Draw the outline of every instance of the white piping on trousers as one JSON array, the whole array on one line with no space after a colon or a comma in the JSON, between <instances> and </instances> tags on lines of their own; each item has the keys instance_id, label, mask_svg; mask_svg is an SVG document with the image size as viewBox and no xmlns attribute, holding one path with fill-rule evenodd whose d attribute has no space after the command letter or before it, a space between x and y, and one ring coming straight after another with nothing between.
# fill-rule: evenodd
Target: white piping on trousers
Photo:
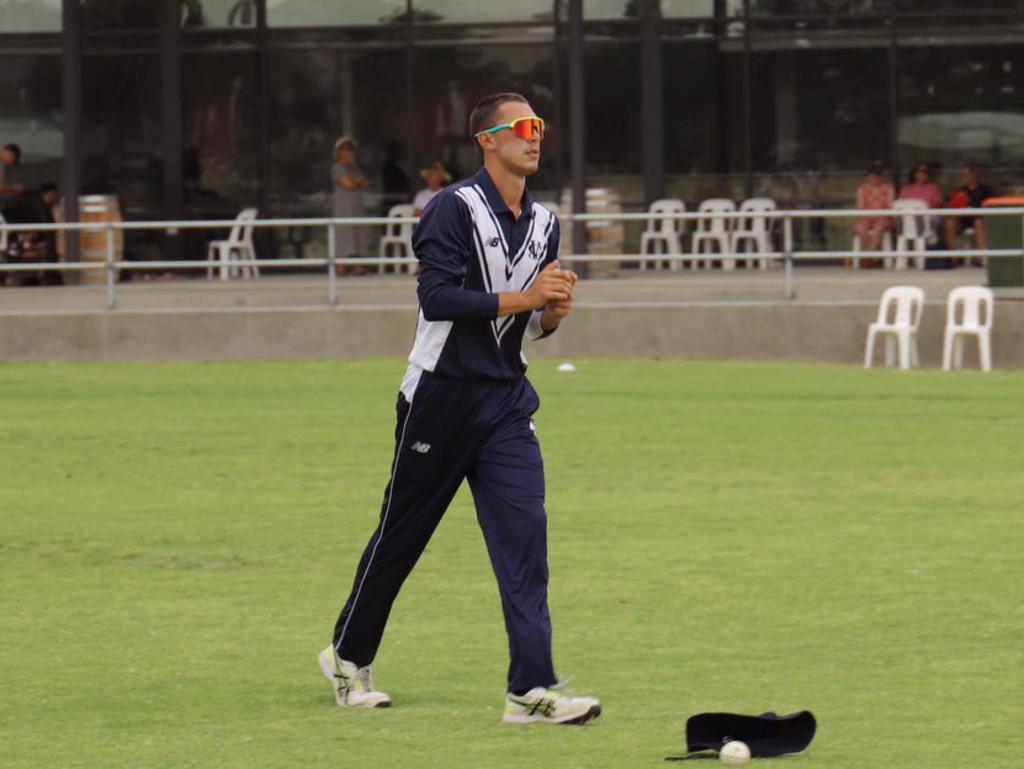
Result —
<instances>
[{"instance_id":1,"label":"white piping on trousers","mask_svg":"<svg viewBox=\"0 0 1024 769\"><path fill-rule=\"evenodd\" d=\"M397 474L398 463L401 456L406 430L412 409L412 403L410 403L403 425L401 435L398 442L393 468L389 485L388 499L385 508L380 527L380 531L372 550L366 568L355 593L350 611L337 642L333 645L337 654L345 637L348 626L354 613L364 584L371 567L379 545L383 537L392 502Z\"/></svg>"}]
</instances>

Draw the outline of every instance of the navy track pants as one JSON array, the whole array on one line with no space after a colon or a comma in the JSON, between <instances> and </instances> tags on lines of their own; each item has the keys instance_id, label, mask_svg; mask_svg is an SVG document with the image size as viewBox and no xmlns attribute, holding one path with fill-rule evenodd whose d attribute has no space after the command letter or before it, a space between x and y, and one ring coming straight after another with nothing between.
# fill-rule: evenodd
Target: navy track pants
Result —
<instances>
[{"instance_id":1,"label":"navy track pants","mask_svg":"<svg viewBox=\"0 0 1024 769\"><path fill-rule=\"evenodd\" d=\"M393 602L464 479L468 479L489 555L499 586L510 651L508 692L519 692L556 683L551 650L551 627L547 599L548 580L544 473L542 457L531 418L539 406L538 396L526 378L510 381L468 381L448 379L424 371L410 403L400 393L397 408L396 445L391 477L384 495L380 521L361 558L351 592L334 630L334 645L341 657L361 666L371 663L377 652Z\"/></svg>"}]
</instances>

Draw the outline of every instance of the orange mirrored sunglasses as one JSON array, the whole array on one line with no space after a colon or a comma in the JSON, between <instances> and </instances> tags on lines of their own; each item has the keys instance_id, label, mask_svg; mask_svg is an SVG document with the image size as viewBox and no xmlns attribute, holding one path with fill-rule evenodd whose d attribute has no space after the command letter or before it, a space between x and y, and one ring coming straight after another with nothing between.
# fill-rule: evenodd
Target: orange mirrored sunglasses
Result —
<instances>
[{"instance_id":1,"label":"orange mirrored sunglasses","mask_svg":"<svg viewBox=\"0 0 1024 769\"><path fill-rule=\"evenodd\" d=\"M506 129L511 129L518 138L529 141L535 136L539 139L543 139L545 131L545 124L542 118L535 116L528 116L515 119L509 123L501 124L478 132L474 134L474 138L484 134L491 134Z\"/></svg>"}]
</instances>

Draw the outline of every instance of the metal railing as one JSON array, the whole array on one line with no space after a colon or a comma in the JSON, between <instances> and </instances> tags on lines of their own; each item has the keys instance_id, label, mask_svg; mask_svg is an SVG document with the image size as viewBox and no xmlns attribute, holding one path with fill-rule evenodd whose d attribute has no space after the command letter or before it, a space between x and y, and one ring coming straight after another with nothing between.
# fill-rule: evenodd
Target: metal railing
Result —
<instances>
[{"instance_id":1,"label":"metal railing","mask_svg":"<svg viewBox=\"0 0 1024 769\"><path fill-rule=\"evenodd\" d=\"M600 223L663 220L695 221L713 219L738 220L763 219L782 224L782 251L754 251L715 253L642 254L634 253L568 254L558 256L563 263L628 262L652 261L707 262L764 259L782 262L785 279L785 298L795 299L793 266L800 261L842 260L869 258L918 258L932 256L959 258L1024 258L1024 211L1023 207L931 209L915 212L886 209L839 209L827 210L803 209L745 212L618 213L559 214L560 221L569 222ZM794 250L793 220L808 219L897 218L905 216L975 218L1014 216L1021 218L1022 247L1010 249L956 249L928 252L892 250L861 251L855 250ZM105 257L104 261L0 263L0 274L43 271L78 272L104 270L108 310L117 307L116 287L118 271L126 268L134 271L220 269L221 262L208 260L182 260L130 261L116 259L115 233L119 231L162 231L176 235L182 230L227 229L237 226L233 220L158 221L144 222L129 221L22 224L0 223L0 243L13 232L100 232L105 234ZM260 259L245 262L258 267L327 267L328 305L338 304L338 266L384 266L416 265L416 258L385 257L337 258L334 226L392 226L419 222L417 217L321 217L315 218L262 219L246 222L246 226L261 228L286 227L326 228L328 248L327 257Z\"/></svg>"}]
</instances>

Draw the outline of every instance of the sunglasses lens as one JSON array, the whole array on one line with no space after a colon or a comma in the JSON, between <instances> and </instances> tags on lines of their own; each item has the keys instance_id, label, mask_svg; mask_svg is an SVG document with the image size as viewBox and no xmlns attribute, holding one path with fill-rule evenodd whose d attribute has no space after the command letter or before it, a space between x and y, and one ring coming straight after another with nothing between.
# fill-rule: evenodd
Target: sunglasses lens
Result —
<instances>
[{"instance_id":1,"label":"sunglasses lens","mask_svg":"<svg viewBox=\"0 0 1024 769\"><path fill-rule=\"evenodd\" d=\"M516 136L522 139L529 141L536 135L538 139L542 139L544 135L544 122L539 118L527 118L515 122L513 129Z\"/></svg>"}]
</instances>

